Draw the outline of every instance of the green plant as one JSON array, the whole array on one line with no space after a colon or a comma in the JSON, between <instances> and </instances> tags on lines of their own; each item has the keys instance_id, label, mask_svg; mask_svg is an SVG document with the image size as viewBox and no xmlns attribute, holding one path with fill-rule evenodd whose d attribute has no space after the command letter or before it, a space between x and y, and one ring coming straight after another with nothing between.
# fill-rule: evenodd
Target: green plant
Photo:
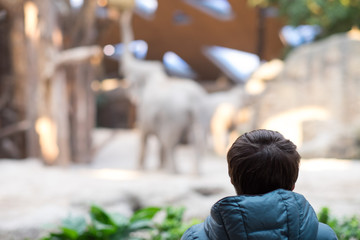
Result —
<instances>
[{"instance_id":1,"label":"green plant","mask_svg":"<svg viewBox=\"0 0 360 240\"><path fill-rule=\"evenodd\" d=\"M182 235L188 227L199 222L194 220L189 223L184 223L183 220L184 208L167 207L163 208L155 207L149 207L138 210L129 218L117 213L109 213L98 206L93 205L90 209L90 218L88 222L84 217L69 218L65 219L57 231L49 233L48 236L41 238L41 240L126 240L143 240L147 239L160 240L176 240L180 239ZM161 211L166 214L159 221L155 221L153 217L160 215Z\"/></svg>"},{"instance_id":2,"label":"green plant","mask_svg":"<svg viewBox=\"0 0 360 240\"><path fill-rule=\"evenodd\" d=\"M195 224L200 223L200 220L194 219L189 223L184 223L183 221L183 217L185 210L185 208L181 207L177 208L173 207L166 207L165 210L166 214L162 221L161 222L156 224L151 238L153 240L176 240L180 239L183 234L186 230L186 229Z\"/></svg>"},{"instance_id":3,"label":"green plant","mask_svg":"<svg viewBox=\"0 0 360 240\"><path fill-rule=\"evenodd\" d=\"M318 217L319 221L329 225L335 232L338 237L339 240L360 240L360 220L358 216L346 217L341 220L341 221L336 218L331 216L329 208L325 207L323 207L318 214Z\"/></svg>"},{"instance_id":4,"label":"green plant","mask_svg":"<svg viewBox=\"0 0 360 240\"><path fill-rule=\"evenodd\" d=\"M282 0L248 0L248 2L251 6L262 7L267 7L272 6L278 8L280 15L285 17L288 24L297 26L302 24L319 25L323 30L320 37L325 37L335 33L344 32L348 31L354 26L360 27L360 17L359 13L360 9L360 1L356 0L298 0L294 1Z\"/></svg>"}]
</instances>

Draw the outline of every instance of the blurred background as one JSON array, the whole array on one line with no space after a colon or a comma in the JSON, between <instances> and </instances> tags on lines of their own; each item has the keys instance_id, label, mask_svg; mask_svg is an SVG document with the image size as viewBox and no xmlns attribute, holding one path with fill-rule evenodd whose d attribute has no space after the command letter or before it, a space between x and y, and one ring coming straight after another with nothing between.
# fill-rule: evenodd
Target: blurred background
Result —
<instances>
[{"instance_id":1,"label":"blurred background","mask_svg":"<svg viewBox=\"0 0 360 240\"><path fill-rule=\"evenodd\" d=\"M6 0L0 0L0 175L2 184L0 190L0 239L37 238L46 232L48 224L55 224L70 214L83 214L93 202L107 209L129 215L139 208L152 205L186 206L185 218L206 218L212 204L222 197L235 194L227 175L226 152L230 144L242 133L259 128L276 129L296 144L303 158L298 183L294 191L304 194L317 211L325 205L338 217L360 213L360 162L360 78L360 61L359 2L350 0L283 1L279 0Z\"/></svg>"}]
</instances>

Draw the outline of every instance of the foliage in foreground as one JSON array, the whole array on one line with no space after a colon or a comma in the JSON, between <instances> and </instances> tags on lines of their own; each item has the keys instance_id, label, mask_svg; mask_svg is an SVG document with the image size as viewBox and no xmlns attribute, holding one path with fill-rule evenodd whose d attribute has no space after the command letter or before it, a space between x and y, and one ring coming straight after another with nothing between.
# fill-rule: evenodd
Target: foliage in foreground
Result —
<instances>
[{"instance_id":1,"label":"foliage in foreground","mask_svg":"<svg viewBox=\"0 0 360 240\"><path fill-rule=\"evenodd\" d=\"M48 236L41 238L41 240L116 240L120 239L133 240L144 240L148 239L155 240L179 240L187 228L200 222L197 220L193 220L189 223L183 222L183 216L185 208L181 207L177 208L173 207L167 207L163 208L155 207L149 207L138 210L129 218L122 215L109 213L98 206L93 205L90 209L90 218L88 222L84 217L69 218L64 220L58 231L50 233Z\"/></svg>"},{"instance_id":2,"label":"foliage in foreground","mask_svg":"<svg viewBox=\"0 0 360 240\"><path fill-rule=\"evenodd\" d=\"M329 225L335 232L338 237L339 240L360 240L360 219L358 216L346 217L340 221L340 220L334 217L331 217L329 208L325 207L323 208L322 208L318 214L318 217L319 221Z\"/></svg>"},{"instance_id":3,"label":"foliage in foreground","mask_svg":"<svg viewBox=\"0 0 360 240\"><path fill-rule=\"evenodd\" d=\"M296 26L304 24L317 25L321 27L323 31L320 37L325 37L335 33L345 32L351 29L353 26L360 27L360 17L359 13L360 9L360 1L356 0L298 0L294 1L282 0L247 0L251 6L264 7L274 6L279 9L280 15L284 16L287 20L287 24Z\"/></svg>"},{"instance_id":4,"label":"foliage in foreground","mask_svg":"<svg viewBox=\"0 0 360 240\"><path fill-rule=\"evenodd\" d=\"M84 217L71 218L65 219L62 224L56 232L49 233L49 235L39 240L117 240L121 239L128 240L176 240L180 239L185 230L191 226L200 222L199 220L193 220L188 223L183 222L183 217L185 208L167 207L162 208L156 207L149 207L138 210L129 218L119 214L109 213L97 206L93 205L90 209L90 217L88 221ZM360 240L360 218L356 216L346 217L341 220L331 216L329 208L325 207L319 211L318 215L319 221L329 225L335 232L339 240Z\"/></svg>"}]
</instances>

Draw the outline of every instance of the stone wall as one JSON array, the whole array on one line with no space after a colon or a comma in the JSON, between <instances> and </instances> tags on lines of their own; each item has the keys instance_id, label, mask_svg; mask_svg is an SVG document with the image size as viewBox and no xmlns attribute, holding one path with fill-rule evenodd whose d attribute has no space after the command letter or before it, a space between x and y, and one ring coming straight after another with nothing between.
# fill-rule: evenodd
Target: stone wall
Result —
<instances>
[{"instance_id":1,"label":"stone wall","mask_svg":"<svg viewBox=\"0 0 360 240\"><path fill-rule=\"evenodd\" d=\"M359 93L360 87L360 34L354 31L344 34L334 35L326 39L299 47L289 54L284 63L284 68L276 78L266 83L266 88L259 98L257 105L256 127L278 130L297 144L303 157L329 157L356 158L360 157L359 145L360 133L360 97Z\"/></svg>"}]
</instances>

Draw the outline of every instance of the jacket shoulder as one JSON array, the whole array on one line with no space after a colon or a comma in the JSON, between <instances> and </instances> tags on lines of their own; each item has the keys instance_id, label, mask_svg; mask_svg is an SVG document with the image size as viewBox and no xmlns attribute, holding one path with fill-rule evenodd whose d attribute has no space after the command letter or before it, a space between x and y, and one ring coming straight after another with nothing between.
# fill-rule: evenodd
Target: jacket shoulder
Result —
<instances>
[{"instance_id":1,"label":"jacket shoulder","mask_svg":"<svg viewBox=\"0 0 360 240\"><path fill-rule=\"evenodd\" d=\"M318 232L316 240L337 240L337 237L335 233L332 228L331 228L327 225L323 223L319 223Z\"/></svg>"},{"instance_id":2,"label":"jacket shoulder","mask_svg":"<svg viewBox=\"0 0 360 240\"><path fill-rule=\"evenodd\" d=\"M205 231L204 227L204 223L200 223L200 224L195 225L186 230L181 239L182 240L207 240L209 239L206 234Z\"/></svg>"}]
</instances>

